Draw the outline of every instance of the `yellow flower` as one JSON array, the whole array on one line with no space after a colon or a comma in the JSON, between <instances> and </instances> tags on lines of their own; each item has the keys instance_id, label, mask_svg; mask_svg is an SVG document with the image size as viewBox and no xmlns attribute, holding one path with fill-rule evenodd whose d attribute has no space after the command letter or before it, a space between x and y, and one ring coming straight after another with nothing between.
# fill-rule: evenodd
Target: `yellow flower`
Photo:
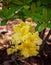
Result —
<instances>
[{"instance_id":1,"label":"yellow flower","mask_svg":"<svg viewBox=\"0 0 51 65\"><path fill-rule=\"evenodd\" d=\"M34 40L33 35L30 33L28 33L25 37L22 43L20 44L22 45L19 45L18 49L21 50L21 55L22 55L26 58L32 56L36 56L38 53L37 49L38 51L39 49L38 43L40 42L37 42L37 44ZM39 37L38 41L39 39L42 44L42 42L40 38ZM36 37L37 37L37 36L36 35ZM22 39L23 39L23 38L22 37Z\"/></svg>"},{"instance_id":2,"label":"yellow flower","mask_svg":"<svg viewBox=\"0 0 51 65\"><path fill-rule=\"evenodd\" d=\"M29 50L25 48L23 48L25 49L21 51L21 55L22 55L26 58L30 56L29 54Z\"/></svg>"},{"instance_id":3,"label":"yellow flower","mask_svg":"<svg viewBox=\"0 0 51 65\"><path fill-rule=\"evenodd\" d=\"M42 44L42 40L39 36L39 34L40 33L37 32L33 33L34 42L38 45L41 45Z\"/></svg>"},{"instance_id":4,"label":"yellow flower","mask_svg":"<svg viewBox=\"0 0 51 65\"><path fill-rule=\"evenodd\" d=\"M18 51L19 50L20 50L20 54L22 57L22 54L25 58L38 55L39 52L36 50L39 50L40 46L42 43L42 41L40 37L39 38L39 33L34 30L36 29L31 27L32 23L31 22L25 23L26 22L21 22L21 23L15 26L14 27L14 34L12 36L12 44L15 44L14 49L13 47L14 51L15 52L10 52L10 49L12 50L12 48L11 48L7 50L7 53L10 54Z\"/></svg>"},{"instance_id":5,"label":"yellow flower","mask_svg":"<svg viewBox=\"0 0 51 65\"><path fill-rule=\"evenodd\" d=\"M21 36L22 35L24 35L28 33L30 28L30 26L26 26L28 25L24 26L20 29Z\"/></svg>"},{"instance_id":6,"label":"yellow flower","mask_svg":"<svg viewBox=\"0 0 51 65\"><path fill-rule=\"evenodd\" d=\"M11 39L13 45L14 44L16 43L17 44L21 42L21 37L19 33L15 33L17 34L12 35L12 41Z\"/></svg>"},{"instance_id":7,"label":"yellow flower","mask_svg":"<svg viewBox=\"0 0 51 65\"><path fill-rule=\"evenodd\" d=\"M14 49L10 48L8 48L7 51L8 55L13 54L15 52Z\"/></svg>"},{"instance_id":8,"label":"yellow flower","mask_svg":"<svg viewBox=\"0 0 51 65\"><path fill-rule=\"evenodd\" d=\"M30 27L32 23L28 22L30 23L21 22L20 24L14 26L14 30L15 34L17 32L23 31L24 33L24 30L28 29L31 29L28 27ZM22 28L23 28L23 29L22 30ZM24 29L24 28L25 28L26 29Z\"/></svg>"},{"instance_id":9,"label":"yellow flower","mask_svg":"<svg viewBox=\"0 0 51 65\"><path fill-rule=\"evenodd\" d=\"M14 26L14 30L15 34L16 32L20 32L20 30L25 24L26 23L22 22L19 24Z\"/></svg>"}]
</instances>

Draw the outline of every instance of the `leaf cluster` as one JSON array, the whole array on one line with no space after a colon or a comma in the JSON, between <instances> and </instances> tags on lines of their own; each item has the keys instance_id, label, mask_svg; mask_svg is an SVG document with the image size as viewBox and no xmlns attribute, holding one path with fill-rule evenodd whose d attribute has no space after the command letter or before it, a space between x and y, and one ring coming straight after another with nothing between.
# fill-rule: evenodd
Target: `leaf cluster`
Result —
<instances>
[{"instance_id":1,"label":"leaf cluster","mask_svg":"<svg viewBox=\"0 0 51 65\"><path fill-rule=\"evenodd\" d=\"M0 2L4 3L3 4L2 11L0 13L0 18L2 18L3 19L1 23L1 25L5 25L8 20L12 20L16 18L20 18L24 20L27 18L31 17L32 18L34 22L38 23L40 22L40 24L38 24L37 28L36 29L36 30L41 31L45 28L47 27L51 28L51 8L50 3L51 5L51 0L0 0ZM49 22L50 20L50 24Z\"/></svg>"}]
</instances>

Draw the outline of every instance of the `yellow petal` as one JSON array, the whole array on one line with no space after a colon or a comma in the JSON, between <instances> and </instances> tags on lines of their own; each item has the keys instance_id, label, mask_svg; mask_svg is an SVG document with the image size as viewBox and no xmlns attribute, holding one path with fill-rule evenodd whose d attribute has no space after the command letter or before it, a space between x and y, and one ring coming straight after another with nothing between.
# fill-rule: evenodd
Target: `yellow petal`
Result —
<instances>
[{"instance_id":1,"label":"yellow petal","mask_svg":"<svg viewBox=\"0 0 51 65\"><path fill-rule=\"evenodd\" d=\"M39 53L36 49L32 48L30 48L29 51L30 56L35 56Z\"/></svg>"},{"instance_id":2,"label":"yellow petal","mask_svg":"<svg viewBox=\"0 0 51 65\"><path fill-rule=\"evenodd\" d=\"M25 58L29 57L29 54L28 49L25 49L21 51L21 56L22 54Z\"/></svg>"},{"instance_id":3,"label":"yellow petal","mask_svg":"<svg viewBox=\"0 0 51 65\"><path fill-rule=\"evenodd\" d=\"M33 38L39 38L39 34L40 33L37 32L33 33Z\"/></svg>"},{"instance_id":4,"label":"yellow petal","mask_svg":"<svg viewBox=\"0 0 51 65\"><path fill-rule=\"evenodd\" d=\"M17 34L12 35L12 44L18 43L19 44L21 40L19 39L21 39L20 34L16 33Z\"/></svg>"},{"instance_id":5,"label":"yellow petal","mask_svg":"<svg viewBox=\"0 0 51 65\"><path fill-rule=\"evenodd\" d=\"M7 54L9 55L14 53L14 49L10 48L7 49Z\"/></svg>"}]
</instances>

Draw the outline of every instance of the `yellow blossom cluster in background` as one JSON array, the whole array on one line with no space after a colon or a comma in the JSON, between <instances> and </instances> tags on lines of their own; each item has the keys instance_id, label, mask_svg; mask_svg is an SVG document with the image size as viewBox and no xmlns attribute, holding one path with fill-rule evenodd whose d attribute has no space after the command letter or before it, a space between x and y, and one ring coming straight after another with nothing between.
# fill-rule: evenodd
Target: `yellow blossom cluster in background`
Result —
<instances>
[{"instance_id":1,"label":"yellow blossom cluster in background","mask_svg":"<svg viewBox=\"0 0 51 65\"><path fill-rule=\"evenodd\" d=\"M8 55L18 51L19 49L20 51L20 55L24 57L25 58L33 56L37 56L39 52L38 51L40 47L40 46L42 43L42 41L40 37L39 38L39 33L36 31L34 30L36 29L31 27L32 23L33 22L27 22L29 23L23 22L21 22L21 23L14 26L14 34L12 36L12 44L16 45L12 47L7 49L7 51Z\"/></svg>"}]
</instances>

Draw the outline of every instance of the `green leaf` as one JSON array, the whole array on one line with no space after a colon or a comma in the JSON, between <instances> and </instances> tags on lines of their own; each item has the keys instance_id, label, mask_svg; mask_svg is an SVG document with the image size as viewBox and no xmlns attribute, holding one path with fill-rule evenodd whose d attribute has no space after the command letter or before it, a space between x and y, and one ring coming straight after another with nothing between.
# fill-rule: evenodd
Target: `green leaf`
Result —
<instances>
[{"instance_id":1,"label":"green leaf","mask_svg":"<svg viewBox=\"0 0 51 65\"><path fill-rule=\"evenodd\" d=\"M51 19L51 9L48 9L47 11L48 21L50 21Z\"/></svg>"},{"instance_id":2,"label":"green leaf","mask_svg":"<svg viewBox=\"0 0 51 65\"><path fill-rule=\"evenodd\" d=\"M32 3L31 7L31 11L33 15L37 10L36 4L34 3Z\"/></svg>"},{"instance_id":3,"label":"green leaf","mask_svg":"<svg viewBox=\"0 0 51 65\"><path fill-rule=\"evenodd\" d=\"M23 5L23 1L22 3L20 0L12 0L12 3L20 5Z\"/></svg>"},{"instance_id":4,"label":"green leaf","mask_svg":"<svg viewBox=\"0 0 51 65\"><path fill-rule=\"evenodd\" d=\"M12 0L12 3L14 3L18 5L24 5L29 3L33 1L31 0Z\"/></svg>"},{"instance_id":5,"label":"green leaf","mask_svg":"<svg viewBox=\"0 0 51 65\"><path fill-rule=\"evenodd\" d=\"M26 4L28 4L33 1L31 0L24 0L22 1Z\"/></svg>"},{"instance_id":6,"label":"green leaf","mask_svg":"<svg viewBox=\"0 0 51 65\"><path fill-rule=\"evenodd\" d=\"M3 19L5 18L2 12L0 12L0 18L4 18Z\"/></svg>"},{"instance_id":7,"label":"green leaf","mask_svg":"<svg viewBox=\"0 0 51 65\"><path fill-rule=\"evenodd\" d=\"M7 18L8 10L6 6L3 6L2 11L4 16Z\"/></svg>"},{"instance_id":8,"label":"green leaf","mask_svg":"<svg viewBox=\"0 0 51 65\"><path fill-rule=\"evenodd\" d=\"M37 22L39 22L39 19L36 17L34 17L34 21Z\"/></svg>"},{"instance_id":9,"label":"green leaf","mask_svg":"<svg viewBox=\"0 0 51 65\"><path fill-rule=\"evenodd\" d=\"M6 6L7 5L11 3L11 0L3 0L3 2Z\"/></svg>"},{"instance_id":10,"label":"green leaf","mask_svg":"<svg viewBox=\"0 0 51 65\"><path fill-rule=\"evenodd\" d=\"M31 7L28 5L24 5L24 7L23 5L24 9L29 9Z\"/></svg>"},{"instance_id":11,"label":"green leaf","mask_svg":"<svg viewBox=\"0 0 51 65\"><path fill-rule=\"evenodd\" d=\"M34 20L35 22L39 22L40 20L40 14L38 13L34 13L33 17L34 15Z\"/></svg>"},{"instance_id":12,"label":"green leaf","mask_svg":"<svg viewBox=\"0 0 51 65\"><path fill-rule=\"evenodd\" d=\"M43 17L46 21L47 22L48 21L47 14L47 9L45 7L43 10Z\"/></svg>"},{"instance_id":13,"label":"green leaf","mask_svg":"<svg viewBox=\"0 0 51 65\"><path fill-rule=\"evenodd\" d=\"M24 7L22 6L17 6L17 8L15 10L16 15L19 11L22 11L20 10Z\"/></svg>"},{"instance_id":14,"label":"green leaf","mask_svg":"<svg viewBox=\"0 0 51 65\"><path fill-rule=\"evenodd\" d=\"M9 11L8 12L7 17L8 19L11 18L23 8L19 6L15 7L11 7Z\"/></svg>"},{"instance_id":15,"label":"green leaf","mask_svg":"<svg viewBox=\"0 0 51 65\"><path fill-rule=\"evenodd\" d=\"M27 9L23 9L23 12L25 16L31 16L30 13L31 15L30 11L26 10Z\"/></svg>"},{"instance_id":16,"label":"green leaf","mask_svg":"<svg viewBox=\"0 0 51 65\"><path fill-rule=\"evenodd\" d=\"M47 24L45 23L43 24L39 24L36 28L36 30L40 32L44 30L47 26Z\"/></svg>"},{"instance_id":17,"label":"green leaf","mask_svg":"<svg viewBox=\"0 0 51 65\"><path fill-rule=\"evenodd\" d=\"M51 4L51 0L41 0L43 4L47 5Z\"/></svg>"},{"instance_id":18,"label":"green leaf","mask_svg":"<svg viewBox=\"0 0 51 65\"><path fill-rule=\"evenodd\" d=\"M39 0L37 3L38 8L39 7L41 6L41 2Z\"/></svg>"},{"instance_id":19,"label":"green leaf","mask_svg":"<svg viewBox=\"0 0 51 65\"><path fill-rule=\"evenodd\" d=\"M48 23L47 26L49 28L51 28L51 23Z\"/></svg>"},{"instance_id":20,"label":"green leaf","mask_svg":"<svg viewBox=\"0 0 51 65\"><path fill-rule=\"evenodd\" d=\"M7 18L11 18L13 15L14 17L15 9L14 7L11 7L8 12L7 17Z\"/></svg>"},{"instance_id":21,"label":"green leaf","mask_svg":"<svg viewBox=\"0 0 51 65\"><path fill-rule=\"evenodd\" d=\"M7 21L8 20L3 20L0 24L2 26L6 25Z\"/></svg>"}]
</instances>

